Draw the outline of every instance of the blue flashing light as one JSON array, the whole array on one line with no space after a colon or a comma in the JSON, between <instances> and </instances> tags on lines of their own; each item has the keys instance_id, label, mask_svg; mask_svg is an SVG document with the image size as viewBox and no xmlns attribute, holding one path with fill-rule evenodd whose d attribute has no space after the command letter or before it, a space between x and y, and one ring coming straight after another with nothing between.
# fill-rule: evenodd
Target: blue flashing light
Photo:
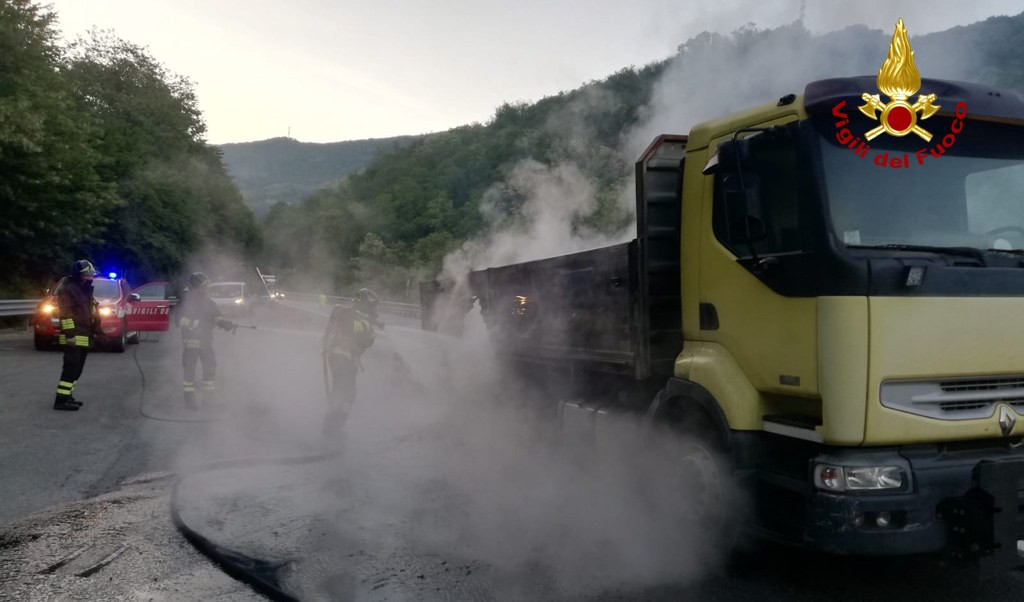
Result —
<instances>
[{"instance_id":1,"label":"blue flashing light","mask_svg":"<svg viewBox=\"0 0 1024 602\"><path fill-rule=\"evenodd\" d=\"M115 272L109 272L108 277L110 279L116 279L117 277L117 273Z\"/></svg>"}]
</instances>

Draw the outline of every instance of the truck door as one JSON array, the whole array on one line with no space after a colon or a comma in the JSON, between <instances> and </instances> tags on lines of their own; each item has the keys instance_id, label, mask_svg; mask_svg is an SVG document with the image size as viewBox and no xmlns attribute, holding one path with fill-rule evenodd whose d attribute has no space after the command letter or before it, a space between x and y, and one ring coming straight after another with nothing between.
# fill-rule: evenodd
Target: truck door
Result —
<instances>
[{"instance_id":1,"label":"truck door","mask_svg":"<svg viewBox=\"0 0 1024 602\"><path fill-rule=\"evenodd\" d=\"M130 309L128 316L128 328L132 331L169 331L170 297L168 283L164 282L151 282L134 289L133 293L139 296L138 300L131 301L129 305Z\"/></svg>"},{"instance_id":2,"label":"truck door","mask_svg":"<svg viewBox=\"0 0 1024 602\"><path fill-rule=\"evenodd\" d=\"M712 214L700 217L704 235L700 255L700 305L714 308L715 322L700 329L700 339L718 344L734 358L755 389L767 393L812 398L817 395L817 298L823 278L816 262L815 248L824 237L825 229L816 213L811 175L796 122L776 127L769 124L744 132L749 137L725 135L716 153L720 163L706 192Z\"/></svg>"}]
</instances>

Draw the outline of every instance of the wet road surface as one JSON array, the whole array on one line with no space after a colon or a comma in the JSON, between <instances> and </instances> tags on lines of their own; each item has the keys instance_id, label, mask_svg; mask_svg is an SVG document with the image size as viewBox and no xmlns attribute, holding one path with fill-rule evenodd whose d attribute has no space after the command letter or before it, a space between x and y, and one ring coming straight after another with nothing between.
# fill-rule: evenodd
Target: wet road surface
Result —
<instances>
[{"instance_id":1,"label":"wet road surface","mask_svg":"<svg viewBox=\"0 0 1024 602\"><path fill-rule=\"evenodd\" d=\"M359 396L344 437L322 437L323 386L317 334L301 319L268 313L257 317L262 330L217 337L222 389L216 405L194 414L180 404L180 366L175 332L156 337L125 354L91 355L79 391L88 404L82 412L64 415L48 408L61 356L31 351L31 338L6 335L0 341L0 437L3 520L0 530L0 598L13 600L88 599L161 600L198 599L248 600L261 598L195 552L170 523L168 508L172 476L186 474L178 492L182 519L222 546L268 561L281 561L281 585L304 600L713 600L718 601L831 600L1022 600L1024 585L1012 575L983 584L928 560L845 559L765 546L751 547L728 562L715 558L713 542L670 529L665 507L628 488L632 473L594 450L558 444L532 414L500 403L485 349L451 349L430 335L395 325L380 333L360 375ZM208 462L232 458L267 458L244 468L200 470ZM282 466L271 459L319 456L318 461Z\"/></svg>"}]
</instances>

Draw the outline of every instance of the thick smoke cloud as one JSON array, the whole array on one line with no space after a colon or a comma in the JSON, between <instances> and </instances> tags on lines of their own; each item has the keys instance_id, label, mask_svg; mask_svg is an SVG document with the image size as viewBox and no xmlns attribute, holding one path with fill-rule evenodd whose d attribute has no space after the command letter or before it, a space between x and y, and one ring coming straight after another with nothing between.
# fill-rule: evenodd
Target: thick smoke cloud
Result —
<instances>
[{"instance_id":1,"label":"thick smoke cloud","mask_svg":"<svg viewBox=\"0 0 1024 602\"><path fill-rule=\"evenodd\" d=\"M502 599L530 599L530 580L547 580L565 594L595 593L619 586L696 580L718 561L708 544L715 540L679 519L694 493L671 472L681 441L625 418L601 437L563 432L556 418L554 394L532 381L507 374L500 341L491 337L477 307L466 315L461 339L390 326L367 356L343 457L315 467L310 488L293 484L298 472L263 472L231 483L231 500L271 489L294 501L286 532L304 534L294 548L310 553L312 569L300 563L293 576L297 583L310 574L330 584L323 573L370 570L365 566L409 557L458 558L484 570ZM444 276L459 280L472 270L589 249L632 238L632 230L598 233L583 218L601 206L595 165L620 178L657 133L685 133L698 121L802 91L806 82L823 77L876 73L885 55L891 33L854 27L819 37L795 25L765 32L746 28L730 35L702 34L685 43L667 65L638 126L612 145L590 125L590 113L621 101L606 92L587 93L546 126L562 139L554 161L526 160L512 167L503 183L487 192L482 208L492 227L446 259ZM213 422L180 459L185 467L214 455L300 453L324 448L319 435L323 398L316 323L219 341L229 402L245 410L243 419ZM925 77L955 76L978 62L963 48L933 49L913 41ZM627 176L613 201L624 212L632 211L632 184ZM331 598L305 580L309 599ZM178 374L171 357L167 374ZM227 487L223 478L209 488Z\"/></svg>"}]
</instances>

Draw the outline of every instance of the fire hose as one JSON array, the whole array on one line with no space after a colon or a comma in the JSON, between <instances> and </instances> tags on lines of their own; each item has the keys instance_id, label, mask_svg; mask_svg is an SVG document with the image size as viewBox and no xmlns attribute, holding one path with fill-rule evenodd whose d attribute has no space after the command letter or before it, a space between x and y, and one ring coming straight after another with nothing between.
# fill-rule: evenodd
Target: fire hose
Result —
<instances>
[{"instance_id":1,"label":"fire hose","mask_svg":"<svg viewBox=\"0 0 1024 602\"><path fill-rule=\"evenodd\" d=\"M239 469L260 466L281 466L316 463L341 456L339 452L323 452L301 456L229 459L210 462L177 477L172 489L170 504L172 522L185 539L198 551L218 565L227 574L273 600L285 602L297 602L298 598L286 591L281 583L279 572L289 564L290 560L269 561L255 558L217 543L187 524L181 514L179 498L180 487L187 477L217 470ZM135 348L133 358L141 378L138 412L143 418L165 422L193 423L216 422L225 418L178 419L151 415L145 410L146 388L145 373L137 357L139 347ZM327 383L327 360L325 356L325 383ZM256 329L255 326L235 325L239 327Z\"/></svg>"}]
</instances>

